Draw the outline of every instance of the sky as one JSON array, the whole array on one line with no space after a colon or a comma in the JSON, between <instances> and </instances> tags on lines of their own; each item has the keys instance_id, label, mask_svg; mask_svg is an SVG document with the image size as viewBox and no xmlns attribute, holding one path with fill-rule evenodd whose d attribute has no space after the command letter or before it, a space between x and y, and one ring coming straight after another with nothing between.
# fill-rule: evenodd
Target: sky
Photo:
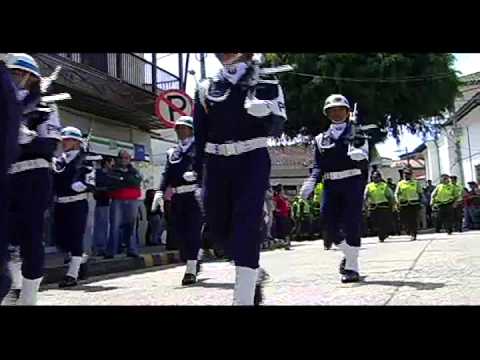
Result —
<instances>
[{"instance_id":1,"label":"sky","mask_svg":"<svg viewBox=\"0 0 480 360\"><path fill-rule=\"evenodd\" d=\"M418 137L407 132L400 137L400 143L398 146L394 138L389 138L382 144L378 144L377 149L382 157L386 157L394 159L398 159L398 155L406 152L406 148L410 152L424 141ZM456 60L455 67L460 73L460 75L465 75L480 71L480 53L454 53ZM168 71L178 75L178 54L157 54L158 65ZM206 57L206 73L207 77L213 76L221 67L220 63L216 58L214 54L209 53ZM200 78L200 63L198 60L198 54L191 54L189 69L195 71L198 79ZM193 97L196 83L194 76L190 75L188 76L186 92ZM287 108L288 111L288 103Z\"/></svg>"}]
</instances>

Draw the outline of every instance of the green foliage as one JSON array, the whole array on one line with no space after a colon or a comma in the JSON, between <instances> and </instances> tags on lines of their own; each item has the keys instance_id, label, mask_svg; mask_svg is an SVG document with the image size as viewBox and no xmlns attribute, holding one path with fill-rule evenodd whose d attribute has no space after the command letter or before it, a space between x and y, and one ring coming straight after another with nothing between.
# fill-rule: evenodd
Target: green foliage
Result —
<instances>
[{"instance_id":1,"label":"green foliage","mask_svg":"<svg viewBox=\"0 0 480 360\"><path fill-rule=\"evenodd\" d=\"M392 53L339 54L315 53L299 54L274 53L266 55L267 65L279 65L286 64L295 65L295 71L278 75L284 88L289 119L286 125L286 132L290 135L296 134L304 125L310 134L316 134L326 128L329 123L323 114L323 104L327 96L333 93L342 93L353 103L358 102L362 124L377 124L380 128L389 130L394 136L398 136L398 131L401 126L406 126L413 131L424 129L426 124L422 119L434 116L440 116L445 110L453 108L454 100L458 92L459 81L456 72L453 68L454 56L446 53L440 54L426 53L422 54ZM373 134L373 143L382 141L387 133L378 131ZM318 77L308 76L300 74L318 75Z\"/></svg>"}]
</instances>

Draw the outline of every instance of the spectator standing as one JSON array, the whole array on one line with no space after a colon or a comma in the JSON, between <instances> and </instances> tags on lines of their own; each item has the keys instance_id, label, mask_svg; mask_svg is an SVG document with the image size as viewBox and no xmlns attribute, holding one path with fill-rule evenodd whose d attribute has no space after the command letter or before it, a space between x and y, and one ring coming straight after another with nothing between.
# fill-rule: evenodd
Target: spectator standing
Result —
<instances>
[{"instance_id":1,"label":"spectator standing","mask_svg":"<svg viewBox=\"0 0 480 360\"><path fill-rule=\"evenodd\" d=\"M138 252L138 245L134 233L136 220L140 203L141 192L140 185L142 181L142 175L131 165L131 156L126 150L121 150L118 155L117 162L112 171L115 176L119 176L122 179L118 189L109 193L109 196L112 200L110 210L110 233L106 249L106 254L105 258L109 259L114 257L118 251L119 245L123 242L127 244L127 257L139 257Z\"/></svg>"}]
</instances>

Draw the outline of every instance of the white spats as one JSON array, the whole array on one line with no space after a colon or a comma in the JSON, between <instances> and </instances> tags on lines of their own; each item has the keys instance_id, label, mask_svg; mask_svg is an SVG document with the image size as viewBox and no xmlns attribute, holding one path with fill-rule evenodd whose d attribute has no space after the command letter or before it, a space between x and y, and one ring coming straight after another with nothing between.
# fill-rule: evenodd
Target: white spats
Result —
<instances>
[{"instance_id":1,"label":"white spats","mask_svg":"<svg viewBox=\"0 0 480 360\"><path fill-rule=\"evenodd\" d=\"M186 274L191 274L196 275L197 269L197 260L187 260L186 269Z\"/></svg>"},{"instance_id":2,"label":"white spats","mask_svg":"<svg viewBox=\"0 0 480 360\"><path fill-rule=\"evenodd\" d=\"M257 269L253 269L246 267L236 266L236 278L234 290L233 305L239 305L254 306L254 300L255 290L257 278Z\"/></svg>"},{"instance_id":3,"label":"white spats","mask_svg":"<svg viewBox=\"0 0 480 360\"><path fill-rule=\"evenodd\" d=\"M70 261L68 270L66 274L66 275L71 277L75 279L79 278L78 277L80 266L82 263L83 256L72 256L71 261Z\"/></svg>"},{"instance_id":4,"label":"white spats","mask_svg":"<svg viewBox=\"0 0 480 360\"><path fill-rule=\"evenodd\" d=\"M348 245L345 241L341 243L336 246L341 249L343 252L345 256L346 262L345 269L347 270L351 270L356 272L359 273L359 265L358 261L359 251L359 247L355 247Z\"/></svg>"},{"instance_id":5,"label":"white spats","mask_svg":"<svg viewBox=\"0 0 480 360\"><path fill-rule=\"evenodd\" d=\"M24 278L22 284L22 288L19 299L17 303L19 305L37 305L37 296L40 285L43 278L34 279L32 280Z\"/></svg>"},{"instance_id":6,"label":"white spats","mask_svg":"<svg viewBox=\"0 0 480 360\"><path fill-rule=\"evenodd\" d=\"M197 260L202 260L204 255L204 251L203 249L199 249L198 256L197 255Z\"/></svg>"},{"instance_id":7,"label":"white spats","mask_svg":"<svg viewBox=\"0 0 480 360\"><path fill-rule=\"evenodd\" d=\"M19 260L8 261L8 267L12 280L11 290L12 289L21 289L23 279L21 267L22 269L22 262L23 261Z\"/></svg>"}]
</instances>

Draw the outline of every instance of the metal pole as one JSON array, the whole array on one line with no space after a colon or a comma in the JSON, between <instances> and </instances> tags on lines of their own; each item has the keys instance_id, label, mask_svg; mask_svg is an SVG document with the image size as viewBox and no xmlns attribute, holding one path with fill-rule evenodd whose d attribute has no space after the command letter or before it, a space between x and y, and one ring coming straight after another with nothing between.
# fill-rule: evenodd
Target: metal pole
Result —
<instances>
[{"instance_id":1,"label":"metal pole","mask_svg":"<svg viewBox=\"0 0 480 360\"><path fill-rule=\"evenodd\" d=\"M205 53L200 53L200 64L201 76L201 80L207 79L206 78L206 70L205 57Z\"/></svg>"},{"instance_id":2,"label":"metal pole","mask_svg":"<svg viewBox=\"0 0 480 360\"><path fill-rule=\"evenodd\" d=\"M463 163L461 153L460 139L459 138L458 130L462 129L457 127L457 122L456 117L454 114L453 121L454 136L455 146L455 150L457 161L459 168L459 173L460 183L464 185L464 178Z\"/></svg>"},{"instance_id":3,"label":"metal pole","mask_svg":"<svg viewBox=\"0 0 480 360\"><path fill-rule=\"evenodd\" d=\"M178 68L179 84L179 88L182 89L183 89L183 79L184 75L183 68L183 55L182 53L178 53Z\"/></svg>"},{"instance_id":4,"label":"metal pole","mask_svg":"<svg viewBox=\"0 0 480 360\"><path fill-rule=\"evenodd\" d=\"M466 127L467 132L468 146L469 152L469 156L471 171L471 180L472 182L475 177L475 172L472 160L471 145L470 140L469 129L470 128Z\"/></svg>"},{"instance_id":5,"label":"metal pole","mask_svg":"<svg viewBox=\"0 0 480 360\"><path fill-rule=\"evenodd\" d=\"M188 78L189 68L189 63L190 53L187 53L184 75L183 88L184 91L186 88Z\"/></svg>"},{"instance_id":6,"label":"metal pole","mask_svg":"<svg viewBox=\"0 0 480 360\"><path fill-rule=\"evenodd\" d=\"M152 91L155 95L157 92L157 57L156 59L157 54L156 53L152 53Z\"/></svg>"}]
</instances>

